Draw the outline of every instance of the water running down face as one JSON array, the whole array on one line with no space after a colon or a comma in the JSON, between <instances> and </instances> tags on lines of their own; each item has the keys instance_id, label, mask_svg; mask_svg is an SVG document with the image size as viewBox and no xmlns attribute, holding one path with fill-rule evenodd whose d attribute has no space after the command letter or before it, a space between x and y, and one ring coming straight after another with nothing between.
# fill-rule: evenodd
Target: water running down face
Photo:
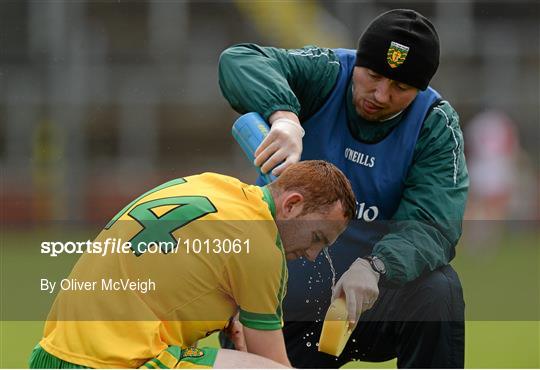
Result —
<instances>
[{"instance_id":1,"label":"water running down face","mask_svg":"<svg viewBox=\"0 0 540 370\"><path fill-rule=\"evenodd\" d=\"M323 212L312 212L305 214L300 213L286 220L279 221L278 226L285 251L287 260L292 260L302 257L314 262L320 252L325 248L333 244L341 233L344 231L348 223L348 219L344 216L342 207L340 203L336 202Z\"/></svg>"}]
</instances>

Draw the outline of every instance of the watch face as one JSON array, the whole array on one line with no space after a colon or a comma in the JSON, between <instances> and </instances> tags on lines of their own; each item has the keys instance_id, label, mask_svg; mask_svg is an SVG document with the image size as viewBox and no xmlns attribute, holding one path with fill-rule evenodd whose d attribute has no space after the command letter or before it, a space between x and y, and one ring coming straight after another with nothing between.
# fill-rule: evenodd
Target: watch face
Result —
<instances>
[{"instance_id":1,"label":"watch face","mask_svg":"<svg viewBox=\"0 0 540 370\"><path fill-rule=\"evenodd\" d=\"M375 257L371 259L374 267L375 267L376 271L382 274L386 273L385 272L385 266L383 262L379 259Z\"/></svg>"}]
</instances>

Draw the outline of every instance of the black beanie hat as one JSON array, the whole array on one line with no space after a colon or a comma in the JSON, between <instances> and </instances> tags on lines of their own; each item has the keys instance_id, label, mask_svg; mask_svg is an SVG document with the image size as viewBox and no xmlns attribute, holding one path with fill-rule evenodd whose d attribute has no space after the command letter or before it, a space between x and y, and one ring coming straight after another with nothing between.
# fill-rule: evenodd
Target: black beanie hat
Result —
<instances>
[{"instance_id":1,"label":"black beanie hat","mask_svg":"<svg viewBox=\"0 0 540 370\"><path fill-rule=\"evenodd\" d=\"M368 68L383 76L412 86L425 91L439 64L439 40L435 28L429 20L417 12L409 9L396 9L384 13L372 21L360 38L357 52L356 65Z\"/></svg>"}]
</instances>

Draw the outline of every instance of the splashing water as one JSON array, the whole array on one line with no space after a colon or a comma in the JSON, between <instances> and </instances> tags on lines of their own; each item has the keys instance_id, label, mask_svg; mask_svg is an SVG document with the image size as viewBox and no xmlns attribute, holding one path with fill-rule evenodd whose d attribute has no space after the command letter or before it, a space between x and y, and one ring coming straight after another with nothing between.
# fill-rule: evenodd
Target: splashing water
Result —
<instances>
[{"instance_id":1,"label":"splashing water","mask_svg":"<svg viewBox=\"0 0 540 370\"><path fill-rule=\"evenodd\" d=\"M336 272L333 265L332 260L330 256L328 251L328 247L327 247L323 249L323 252L326 258L329 263L331 269L332 275L332 291L334 290L336 281Z\"/></svg>"}]
</instances>

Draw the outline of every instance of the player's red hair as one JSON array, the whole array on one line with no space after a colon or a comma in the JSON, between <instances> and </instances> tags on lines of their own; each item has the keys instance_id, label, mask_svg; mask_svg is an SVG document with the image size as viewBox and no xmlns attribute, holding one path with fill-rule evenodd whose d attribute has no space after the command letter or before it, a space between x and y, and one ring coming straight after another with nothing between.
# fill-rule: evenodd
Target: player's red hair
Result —
<instances>
[{"instance_id":1,"label":"player's red hair","mask_svg":"<svg viewBox=\"0 0 540 370\"><path fill-rule=\"evenodd\" d=\"M297 191L303 195L304 199L304 205L303 214L317 211L322 212L327 208L333 205L336 201L340 201L344 211L344 216L350 220L354 217L356 209L356 203L354 194L349 181L342 171L332 164L322 160L306 160L290 165L277 179L269 185L275 191Z\"/></svg>"}]
</instances>

